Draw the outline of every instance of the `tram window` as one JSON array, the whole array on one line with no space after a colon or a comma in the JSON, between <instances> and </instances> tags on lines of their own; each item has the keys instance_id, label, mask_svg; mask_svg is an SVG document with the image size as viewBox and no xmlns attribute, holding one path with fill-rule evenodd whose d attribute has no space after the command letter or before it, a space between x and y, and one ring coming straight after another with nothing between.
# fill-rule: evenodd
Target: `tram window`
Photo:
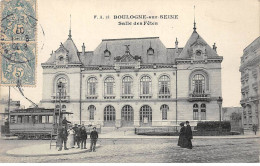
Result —
<instances>
[{"instance_id":1,"label":"tram window","mask_svg":"<svg viewBox=\"0 0 260 166\"><path fill-rule=\"evenodd\" d=\"M46 122L45 121L45 116L43 116L39 115L39 121L37 122L42 123Z\"/></svg>"},{"instance_id":2,"label":"tram window","mask_svg":"<svg viewBox=\"0 0 260 166\"><path fill-rule=\"evenodd\" d=\"M11 116L10 119L11 119L10 123L16 123L15 116Z\"/></svg>"},{"instance_id":3,"label":"tram window","mask_svg":"<svg viewBox=\"0 0 260 166\"><path fill-rule=\"evenodd\" d=\"M53 123L53 116L46 116L46 123Z\"/></svg>"},{"instance_id":4,"label":"tram window","mask_svg":"<svg viewBox=\"0 0 260 166\"><path fill-rule=\"evenodd\" d=\"M17 123L22 123L22 116L18 116L17 119Z\"/></svg>"},{"instance_id":5,"label":"tram window","mask_svg":"<svg viewBox=\"0 0 260 166\"><path fill-rule=\"evenodd\" d=\"M22 123L29 123L30 116L26 115L28 116L24 116L24 122Z\"/></svg>"}]
</instances>

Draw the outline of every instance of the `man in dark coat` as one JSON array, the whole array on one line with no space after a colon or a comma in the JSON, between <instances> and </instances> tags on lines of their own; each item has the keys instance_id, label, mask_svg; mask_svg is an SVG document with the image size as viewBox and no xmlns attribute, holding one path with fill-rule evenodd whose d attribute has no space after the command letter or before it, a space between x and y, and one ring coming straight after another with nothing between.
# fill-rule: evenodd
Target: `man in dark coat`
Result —
<instances>
[{"instance_id":1,"label":"man in dark coat","mask_svg":"<svg viewBox=\"0 0 260 166\"><path fill-rule=\"evenodd\" d=\"M62 121L62 125L65 126L66 129L69 129L67 127L68 123L72 123L66 119L66 117L64 117L64 119Z\"/></svg>"},{"instance_id":2,"label":"man in dark coat","mask_svg":"<svg viewBox=\"0 0 260 166\"><path fill-rule=\"evenodd\" d=\"M72 128L75 132L74 137L74 147L77 141L76 138L76 133L78 129L77 124L74 124L74 127Z\"/></svg>"},{"instance_id":3,"label":"man in dark coat","mask_svg":"<svg viewBox=\"0 0 260 166\"><path fill-rule=\"evenodd\" d=\"M77 130L76 132L75 130L75 137L77 145L77 148L80 148L81 138L81 125L78 125Z\"/></svg>"},{"instance_id":4,"label":"man in dark coat","mask_svg":"<svg viewBox=\"0 0 260 166\"><path fill-rule=\"evenodd\" d=\"M81 149L87 149L86 146L87 133L85 128L86 127L82 126L81 133Z\"/></svg>"},{"instance_id":5,"label":"man in dark coat","mask_svg":"<svg viewBox=\"0 0 260 166\"><path fill-rule=\"evenodd\" d=\"M186 130L183 122L181 123L180 124L181 127L179 135L178 144L177 145L183 148L185 148L187 145L187 141L185 133L185 129Z\"/></svg>"},{"instance_id":6,"label":"man in dark coat","mask_svg":"<svg viewBox=\"0 0 260 166\"><path fill-rule=\"evenodd\" d=\"M96 143L98 139L98 132L96 131L96 127L93 127L93 130L90 135L91 140L90 151L96 152L95 151Z\"/></svg>"},{"instance_id":7,"label":"man in dark coat","mask_svg":"<svg viewBox=\"0 0 260 166\"><path fill-rule=\"evenodd\" d=\"M192 130L190 124L189 126L189 121L186 121L186 127L185 134L187 141L187 147L188 149L192 149L192 144L191 139L193 139Z\"/></svg>"},{"instance_id":8,"label":"man in dark coat","mask_svg":"<svg viewBox=\"0 0 260 166\"><path fill-rule=\"evenodd\" d=\"M60 143L60 146L58 151L61 151L62 149L63 143L64 145L64 150L68 150L67 146L66 145L67 141L68 133L65 127L66 126L61 126L63 127L59 128L58 136L60 140L59 139Z\"/></svg>"}]
</instances>

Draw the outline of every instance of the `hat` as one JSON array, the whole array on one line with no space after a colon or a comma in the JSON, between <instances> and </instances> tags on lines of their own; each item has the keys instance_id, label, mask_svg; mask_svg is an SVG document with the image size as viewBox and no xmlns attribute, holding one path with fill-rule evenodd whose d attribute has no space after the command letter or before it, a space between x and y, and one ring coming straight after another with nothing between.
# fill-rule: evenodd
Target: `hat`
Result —
<instances>
[{"instance_id":1,"label":"hat","mask_svg":"<svg viewBox=\"0 0 260 166\"><path fill-rule=\"evenodd\" d=\"M96 129L96 127L93 127L93 129Z\"/></svg>"},{"instance_id":2,"label":"hat","mask_svg":"<svg viewBox=\"0 0 260 166\"><path fill-rule=\"evenodd\" d=\"M189 123L189 121L186 121L186 123Z\"/></svg>"},{"instance_id":3,"label":"hat","mask_svg":"<svg viewBox=\"0 0 260 166\"><path fill-rule=\"evenodd\" d=\"M184 123L182 122L181 121L180 126L184 126Z\"/></svg>"}]
</instances>

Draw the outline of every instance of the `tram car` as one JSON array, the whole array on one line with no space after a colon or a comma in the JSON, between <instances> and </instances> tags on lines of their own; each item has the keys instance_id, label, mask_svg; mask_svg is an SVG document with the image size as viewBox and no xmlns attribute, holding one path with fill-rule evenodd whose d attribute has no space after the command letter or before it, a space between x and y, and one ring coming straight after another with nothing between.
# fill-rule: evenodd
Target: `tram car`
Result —
<instances>
[{"instance_id":1,"label":"tram car","mask_svg":"<svg viewBox=\"0 0 260 166\"><path fill-rule=\"evenodd\" d=\"M10 112L10 117L9 132L11 136L18 136L18 139L54 139L57 135L59 119L59 115L60 115L61 120L67 114L73 114L69 112L61 111L60 114L58 109L54 113L54 109L36 108L28 108L26 109L18 109Z\"/></svg>"}]
</instances>

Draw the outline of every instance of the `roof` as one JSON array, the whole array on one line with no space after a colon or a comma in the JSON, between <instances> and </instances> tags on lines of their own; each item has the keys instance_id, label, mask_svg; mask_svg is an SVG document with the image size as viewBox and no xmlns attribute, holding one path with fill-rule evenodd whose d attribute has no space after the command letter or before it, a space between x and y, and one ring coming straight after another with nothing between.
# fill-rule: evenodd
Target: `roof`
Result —
<instances>
[{"instance_id":1,"label":"roof","mask_svg":"<svg viewBox=\"0 0 260 166\"><path fill-rule=\"evenodd\" d=\"M96 49L92 52L85 52L85 54L80 54L80 59L84 65L107 65L109 66L114 65L115 61L114 58L119 56L122 57L125 53L126 49L126 45L128 45L130 53L132 56L136 56L136 55L141 57L141 62L142 64L165 63L173 63L176 57L174 48L167 49L158 37L147 37L143 38L134 38L112 39L103 39L102 41ZM147 51L150 47L154 50L154 54L152 55L148 55ZM104 51L107 50L111 53L109 57L105 57Z\"/></svg>"},{"instance_id":2,"label":"roof","mask_svg":"<svg viewBox=\"0 0 260 166\"><path fill-rule=\"evenodd\" d=\"M189 52L193 45L198 44L204 45L206 49L207 55L209 57L219 57L218 55L207 43L196 31L193 31L193 32L186 44L178 58L185 59L190 58L191 56Z\"/></svg>"},{"instance_id":3,"label":"roof","mask_svg":"<svg viewBox=\"0 0 260 166\"><path fill-rule=\"evenodd\" d=\"M73 64L78 63L82 64L81 63L80 60L78 56L78 50L76 46L71 37L70 35L69 37L63 44L62 42L60 46L53 54L52 52L51 57L43 64L54 64L56 59L56 53L57 51L62 49L63 50L67 52L68 52L69 59L69 63Z\"/></svg>"}]
</instances>

